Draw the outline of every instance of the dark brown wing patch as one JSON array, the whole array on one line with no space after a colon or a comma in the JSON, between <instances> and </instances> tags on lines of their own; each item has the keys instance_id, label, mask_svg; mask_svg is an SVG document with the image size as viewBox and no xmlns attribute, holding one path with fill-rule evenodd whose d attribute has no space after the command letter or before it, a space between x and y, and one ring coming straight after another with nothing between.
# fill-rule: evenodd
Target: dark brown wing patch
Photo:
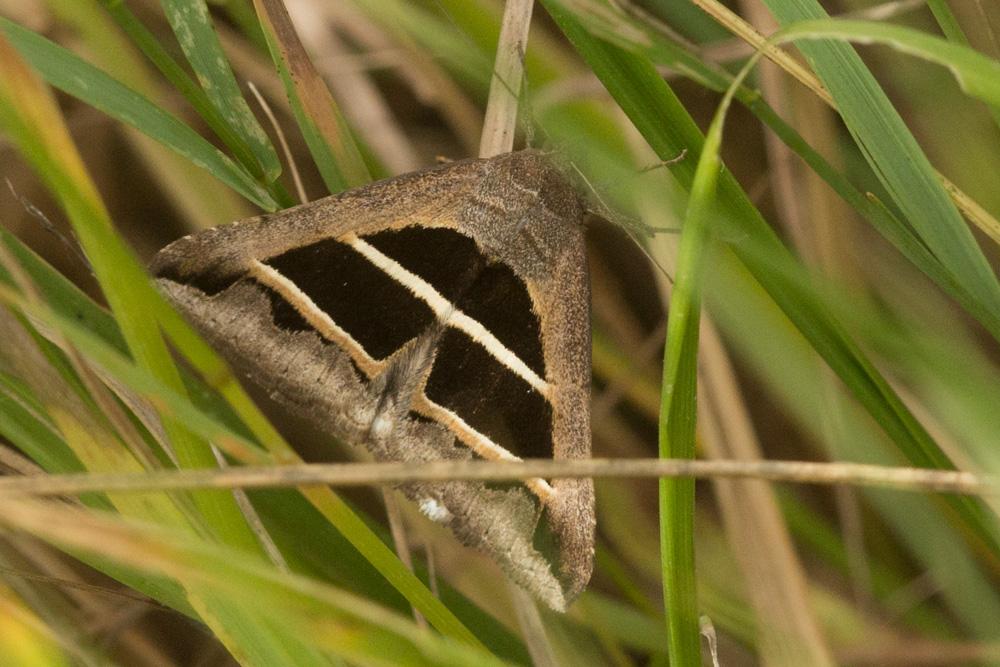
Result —
<instances>
[{"instance_id":1,"label":"dark brown wing patch","mask_svg":"<svg viewBox=\"0 0 1000 667\"><path fill-rule=\"evenodd\" d=\"M545 366L540 339L540 323L524 282L505 264L491 262L472 239L451 229L412 226L394 230L387 230L363 237L366 242L430 284L443 296L472 318L478 321L540 377L545 377Z\"/></svg>"},{"instance_id":2,"label":"dark brown wing patch","mask_svg":"<svg viewBox=\"0 0 1000 667\"><path fill-rule=\"evenodd\" d=\"M523 458L552 457L552 409L545 398L463 332L450 327L443 334L425 390L426 397L441 406L452 410L472 427L512 453Z\"/></svg>"},{"instance_id":3,"label":"dark brown wing patch","mask_svg":"<svg viewBox=\"0 0 1000 667\"><path fill-rule=\"evenodd\" d=\"M266 263L292 282L338 325L348 333L375 359L384 359L425 330L434 320L433 313L427 304L413 295L408 289L388 276L349 246L333 239L326 239L267 259Z\"/></svg>"}]
</instances>

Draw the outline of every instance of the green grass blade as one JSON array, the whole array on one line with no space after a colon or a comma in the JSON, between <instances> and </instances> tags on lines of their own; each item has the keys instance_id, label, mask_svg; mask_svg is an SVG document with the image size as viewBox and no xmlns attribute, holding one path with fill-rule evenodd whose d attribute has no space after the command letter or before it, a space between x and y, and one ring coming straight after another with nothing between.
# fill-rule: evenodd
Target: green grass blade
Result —
<instances>
[{"instance_id":1,"label":"green grass blade","mask_svg":"<svg viewBox=\"0 0 1000 667\"><path fill-rule=\"evenodd\" d=\"M275 181L281 173L281 165L273 146L243 97L213 25L204 0L161 0L166 16L185 55L207 96L220 116L245 140L256 159L261 173L267 182Z\"/></svg>"},{"instance_id":2,"label":"green grass blade","mask_svg":"<svg viewBox=\"0 0 1000 667\"><path fill-rule=\"evenodd\" d=\"M926 156L885 94L858 55L847 44L800 42L799 47L830 92L845 123L865 157L903 216L942 264L970 294L995 313L1000 313L1000 285L967 226L938 179ZM814 0L765 0L781 24L827 18L823 8ZM970 59L965 48L938 40L949 62L962 64L976 61L969 69L975 90L992 89L974 74L990 68L977 58Z\"/></svg>"},{"instance_id":3,"label":"green grass blade","mask_svg":"<svg viewBox=\"0 0 1000 667\"><path fill-rule=\"evenodd\" d=\"M187 158L195 165L207 171L265 210L274 210L277 206L271 195L242 168L186 125L145 98L79 58L67 50L16 24L0 17L0 29L21 54L51 85L91 105L116 119L137 129Z\"/></svg>"},{"instance_id":4,"label":"green grass blade","mask_svg":"<svg viewBox=\"0 0 1000 667\"><path fill-rule=\"evenodd\" d=\"M772 273L778 265L795 266L794 260L728 172L722 171L718 188L721 237L740 240L730 245L755 280L761 285L892 439L906 458L915 465L948 469L953 467L948 458L887 382L827 310L788 292L783 281L778 281ZM661 160L671 160L686 150L689 158L671 165L671 174L682 187L691 187L694 169L693 158L701 154L703 139L694 121L649 61L592 36L558 0L545 0L544 5ZM969 499L951 499L952 503L969 527L990 551L997 552L989 522Z\"/></svg>"},{"instance_id":5,"label":"green grass blade","mask_svg":"<svg viewBox=\"0 0 1000 667\"><path fill-rule=\"evenodd\" d=\"M257 48L261 51L266 50L266 45L262 30L252 4L252 0L213 0L213 4L221 6L230 20L240 29L245 37Z\"/></svg>"},{"instance_id":6,"label":"green grass blade","mask_svg":"<svg viewBox=\"0 0 1000 667\"><path fill-rule=\"evenodd\" d=\"M255 0L262 22L265 37L273 61L283 83L301 132L329 191L334 193L369 182L372 178L350 131L335 101L307 55L283 4L272 0Z\"/></svg>"},{"instance_id":7,"label":"green grass blade","mask_svg":"<svg viewBox=\"0 0 1000 667\"><path fill-rule=\"evenodd\" d=\"M959 45L970 46L969 41L961 27L956 17L945 0L928 0L927 5L928 9L932 12L936 21L942 32L949 41ZM991 113L994 123L1000 128L1000 109L992 108Z\"/></svg>"},{"instance_id":8,"label":"green grass blade","mask_svg":"<svg viewBox=\"0 0 1000 667\"><path fill-rule=\"evenodd\" d=\"M694 458L696 445L698 336L700 327L701 277L708 231L708 218L715 192L716 177L720 166L718 151L721 140L721 119L725 116L720 111L707 138L697 168L682 231L673 288L670 299L664 358L659 436L659 453L662 458ZM669 653L671 664L692 665L700 663L700 636L698 622L698 605L695 580L694 533L694 479L662 479L660 483L660 525L664 596L667 615Z\"/></svg>"},{"instance_id":9,"label":"green grass blade","mask_svg":"<svg viewBox=\"0 0 1000 667\"><path fill-rule=\"evenodd\" d=\"M772 38L779 42L811 39L822 40L829 39L866 44L881 44L945 67L950 71L964 92L995 107L1000 107L1000 63L964 45L956 44L914 29L882 23L831 19L799 22L786 27Z\"/></svg>"},{"instance_id":10,"label":"green grass blade","mask_svg":"<svg viewBox=\"0 0 1000 667\"><path fill-rule=\"evenodd\" d=\"M53 425L48 419L43 419L44 409L41 405L31 406L27 405L34 399L27 389L16 387L16 378L0 372L0 433L5 439L14 444L44 470L54 472L82 472L86 470Z\"/></svg>"},{"instance_id":11,"label":"green grass blade","mask_svg":"<svg viewBox=\"0 0 1000 667\"><path fill-rule=\"evenodd\" d=\"M723 126L732 92L722 102L710 127L696 169L682 231L669 307L664 359L659 437L659 453L662 458L694 458L696 450L698 348L701 306L702 276L710 230L709 225L721 162L719 156ZM670 661L674 664L698 664L700 660L700 636L698 620L698 603L695 584L694 523L694 479L662 479L660 483L660 509L661 555L663 561L664 595L667 617Z\"/></svg>"}]
</instances>

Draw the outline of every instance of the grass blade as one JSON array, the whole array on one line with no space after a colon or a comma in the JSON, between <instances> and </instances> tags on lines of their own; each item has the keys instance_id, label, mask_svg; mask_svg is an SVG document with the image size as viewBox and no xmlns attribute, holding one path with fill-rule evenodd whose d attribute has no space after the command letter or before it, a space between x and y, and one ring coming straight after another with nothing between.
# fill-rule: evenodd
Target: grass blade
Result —
<instances>
[{"instance_id":1,"label":"grass blade","mask_svg":"<svg viewBox=\"0 0 1000 667\"><path fill-rule=\"evenodd\" d=\"M369 182L371 177L337 104L306 53L283 3L272 0L254 0L263 25L265 37L274 63L280 75L297 121L315 162L329 191L334 193Z\"/></svg>"},{"instance_id":2,"label":"grass blade","mask_svg":"<svg viewBox=\"0 0 1000 667\"><path fill-rule=\"evenodd\" d=\"M1000 285L964 221L935 174L931 164L889 100L856 52L847 44L801 42L799 46L835 100L839 113L871 167L906 220L947 270L981 303L994 313L1000 313ZM995 85L984 84L978 73L997 68L982 58L971 58L965 48L938 40L946 60L954 67L976 61L962 70L969 72L966 83L978 91L992 90ZM765 0L780 22L784 24L827 17L824 10L815 0ZM883 25L876 31L895 36L897 48L899 31Z\"/></svg>"},{"instance_id":3,"label":"grass blade","mask_svg":"<svg viewBox=\"0 0 1000 667\"><path fill-rule=\"evenodd\" d=\"M262 187L242 168L186 125L150 102L145 98L79 58L67 50L0 16L0 28L5 36L51 85L89 104L122 122L132 126L187 158L195 165L204 169L265 210L274 210L277 205L267 190Z\"/></svg>"},{"instance_id":4,"label":"grass blade","mask_svg":"<svg viewBox=\"0 0 1000 667\"><path fill-rule=\"evenodd\" d=\"M773 38L778 42L812 39L821 40L829 39L866 44L881 44L945 67L952 73L964 92L995 107L1000 107L1000 63L966 46L956 44L914 29L882 23L831 19L798 22L785 28Z\"/></svg>"},{"instance_id":5,"label":"grass blade","mask_svg":"<svg viewBox=\"0 0 1000 667\"><path fill-rule=\"evenodd\" d=\"M237 130L238 135L245 140L256 160L259 171L266 182L273 182L281 174L281 166L276 151L243 97L220 43L204 0L161 0L166 16L185 55L208 98L229 127Z\"/></svg>"},{"instance_id":6,"label":"grass blade","mask_svg":"<svg viewBox=\"0 0 1000 667\"><path fill-rule=\"evenodd\" d=\"M720 174L717 205L721 216L719 224L722 237L741 240L729 246L753 277L768 293L893 440L911 463L923 467L953 468L951 461L829 311L788 291L785 283L776 279L774 272L777 266L796 266L795 261L742 191L732 175L725 171ZM694 121L649 61L594 37L565 9L559 0L545 0L545 6L658 156L666 162L686 151L689 156L700 156L704 140ZM986 550L998 552L989 520L982 515L981 508L967 499L953 499L952 503ZM671 175L684 187L691 187L695 170L692 160L688 159L671 165Z\"/></svg>"},{"instance_id":7,"label":"grass blade","mask_svg":"<svg viewBox=\"0 0 1000 667\"><path fill-rule=\"evenodd\" d=\"M664 357L660 425L659 455L664 458L694 458L696 446L698 346L701 308L702 276L717 180L721 165L719 155L723 126L732 94L723 100L709 129L696 169L682 231L669 307ZM700 664L700 639L697 596L695 588L694 526L694 480L660 480L660 523L665 605L667 609L669 652L671 664Z\"/></svg>"}]
</instances>

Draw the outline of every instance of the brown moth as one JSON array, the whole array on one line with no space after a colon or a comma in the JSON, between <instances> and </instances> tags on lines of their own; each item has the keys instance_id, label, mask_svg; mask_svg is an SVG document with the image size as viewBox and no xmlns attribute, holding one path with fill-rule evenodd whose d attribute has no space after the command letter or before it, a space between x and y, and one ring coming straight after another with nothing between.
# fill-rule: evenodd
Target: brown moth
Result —
<instances>
[{"instance_id":1,"label":"brown moth","mask_svg":"<svg viewBox=\"0 0 1000 667\"><path fill-rule=\"evenodd\" d=\"M247 378L265 388L280 403L345 442L364 445L377 460L421 462L448 459L584 458L590 456L590 348L589 287L584 245L583 208L575 191L541 153L527 150L487 159L462 161L382 181L298 207L221 226L182 238L162 250L151 264L161 290ZM586 586L592 571L594 528L593 488L590 480L534 479L504 487L469 481L403 484L398 487L432 519L449 526L460 540L491 555L513 580L554 609L561 610Z\"/></svg>"}]
</instances>

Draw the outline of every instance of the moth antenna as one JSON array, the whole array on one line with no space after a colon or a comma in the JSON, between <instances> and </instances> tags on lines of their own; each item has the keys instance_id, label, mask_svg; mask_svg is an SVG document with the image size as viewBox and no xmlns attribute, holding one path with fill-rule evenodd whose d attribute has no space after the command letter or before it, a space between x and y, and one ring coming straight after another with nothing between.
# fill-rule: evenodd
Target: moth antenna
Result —
<instances>
[{"instance_id":1,"label":"moth antenna","mask_svg":"<svg viewBox=\"0 0 1000 667\"><path fill-rule=\"evenodd\" d=\"M670 283L674 282L673 276L669 272L649 251L646 247L635 234L634 230L626 228L624 229L634 243L647 258L664 276Z\"/></svg>"},{"instance_id":2,"label":"moth antenna","mask_svg":"<svg viewBox=\"0 0 1000 667\"><path fill-rule=\"evenodd\" d=\"M247 81L248 88L254 96L271 125L277 137L293 180L300 202L305 204L309 201L296 163L285 136L269 104L252 81Z\"/></svg>"},{"instance_id":3,"label":"moth antenna","mask_svg":"<svg viewBox=\"0 0 1000 667\"><path fill-rule=\"evenodd\" d=\"M678 233L680 229L659 227L648 225L639 220L629 219L627 223L623 217L613 212L601 196L599 191L591 182L584 173L574 162L570 161L570 166L583 181L596 200L599 210L590 210L589 212L607 220L613 220L618 227L623 230L646 257L669 281L673 282L672 276L646 248L638 234L641 230L648 238L657 233ZM646 169L653 169L672 164L683 158L683 154L674 159L651 167Z\"/></svg>"},{"instance_id":4,"label":"moth antenna","mask_svg":"<svg viewBox=\"0 0 1000 667\"><path fill-rule=\"evenodd\" d=\"M20 196L9 179L4 179L11 193L21 204L29 215L39 221L44 229L58 239L74 258L81 262L91 276L95 276L93 266L74 238L58 229L54 223L36 206L30 202L27 198Z\"/></svg>"},{"instance_id":5,"label":"moth antenna","mask_svg":"<svg viewBox=\"0 0 1000 667\"><path fill-rule=\"evenodd\" d=\"M643 168L638 171L641 174L647 173L658 169L672 166L686 159L688 148L683 148L679 154L673 158L661 161Z\"/></svg>"}]
</instances>

